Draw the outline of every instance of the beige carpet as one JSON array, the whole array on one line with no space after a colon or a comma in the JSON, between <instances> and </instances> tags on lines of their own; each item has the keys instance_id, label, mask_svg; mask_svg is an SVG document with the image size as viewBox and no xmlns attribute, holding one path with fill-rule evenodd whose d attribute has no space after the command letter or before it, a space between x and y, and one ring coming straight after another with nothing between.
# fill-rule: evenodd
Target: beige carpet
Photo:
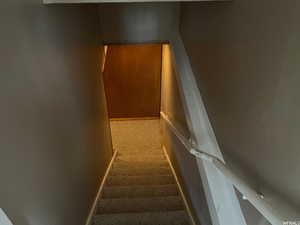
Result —
<instances>
[{"instance_id":1,"label":"beige carpet","mask_svg":"<svg viewBox=\"0 0 300 225\"><path fill-rule=\"evenodd\" d=\"M159 125L159 120L135 120L133 121L112 121L111 126L114 148L119 152L106 181L102 196L98 203L97 212L94 218L94 225L189 225L189 220L185 210L169 165L163 153L161 145Z\"/></svg>"}]
</instances>

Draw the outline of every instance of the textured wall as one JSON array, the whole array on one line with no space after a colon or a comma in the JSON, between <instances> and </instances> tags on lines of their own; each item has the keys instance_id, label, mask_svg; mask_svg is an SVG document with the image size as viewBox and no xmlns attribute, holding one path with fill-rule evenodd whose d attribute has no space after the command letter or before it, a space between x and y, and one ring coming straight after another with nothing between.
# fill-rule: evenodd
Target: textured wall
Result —
<instances>
[{"instance_id":1,"label":"textured wall","mask_svg":"<svg viewBox=\"0 0 300 225\"><path fill-rule=\"evenodd\" d=\"M178 3L125 3L115 4L102 4L99 6L101 21L101 27L103 31L103 40L110 43L140 43L158 41L166 41L172 33L178 29L179 9Z\"/></svg>"},{"instance_id":2,"label":"textured wall","mask_svg":"<svg viewBox=\"0 0 300 225\"><path fill-rule=\"evenodd\" d=\"M254 180L257 188L272 188L275 194L281 196L296 207L300 208L300 192L298 175L300 171L299 157L300 107L299 96L300 69L299 56L300 43L299 16L300 3L292 0L285 1L273 0L271 5L269 0L240 0L230 3L186 3L182 5L181 20L181 33L188 53L215 132L221 148L228 162L239 162L233 166L241 169Z\"/></svg>"},{"instance_id":3,"label":"textured wall","mask_svg":"<svg viewBox=\"0 0 300 225\"><path fill-rule=\"evenodd\" d=\"M190 204L193 208L193 214L199 224L207 225L211 224L210 216L203 187L196 160L194 156L192 156L162 120L163 140L163 144L165 147L175 168L177 174L184 189L185 194L187 197ZM162 111L167 114L172 123L187 137L191 136L189 130L186 120L182 101L176 77L175 67L172 55L172 51L170 45L164 45L163 48L162 89Z\"/></svg>"},{"instance_id":4,"label":"textured wall","mask_svg":"<svg viewBox=\"0 0 300 225\"><path fill-rule=\"evenodd\" d=\"M1 104L0 117L0 141L1 145L0 172L1 181L0 190L0 207L4 209L15 224L30 225L83 225L87 216L98 187L111 155L107 118L99 69L101 48L100 43L97 8L88 5L82 6L42 6L40 0L3 0L0 6L0 34L1 38L0 47L0 100Z\"/></svg>"}]
</instances>

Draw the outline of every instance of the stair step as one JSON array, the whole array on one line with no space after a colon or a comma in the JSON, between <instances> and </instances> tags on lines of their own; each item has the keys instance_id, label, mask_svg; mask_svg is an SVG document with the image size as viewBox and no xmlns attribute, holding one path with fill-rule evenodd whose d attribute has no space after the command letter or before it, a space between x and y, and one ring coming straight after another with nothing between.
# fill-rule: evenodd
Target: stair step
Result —
<instances>
[{"instance_id":1,"label":"stair step","mask_svg":"<svg viewBox=\"0 0 300 225\"><path fill-rule=\"evenodd\" d=\"M135 151L140 153L151 152L161 152L162 150L162 148L160 144L156 145L151 145L154 143L147 143L139 144L135 143L133 144L127 143L123 143L125 144L120 144L116 146L114 146L117 151L118 149L118 152L133 152Z\"/></svg>"},{"instance_id":2,"label":"stair step","mask_svg":"<svg viewBox=\"0 0 300 225\"><path fill-rule=\"evenodd\" d=\"M140 154L130 153L126 154L128 153L118 153L117 159L123 159L123 158L127 160L128 159L133 159L130 161L134 161L134 159L141 158L147 160L149 158L151 158L159 160L162 159L160 160L165 160L166 158L164 154L156 153L158 154L144 154L146 153Z\"/></svg>"},{"instance_id":3,"label":"stair step","mask_svg":"<svg viewBox=\"0 0 300 225\"><path fill-rule=\"evenodd\" d=\"M141 162L145 163L150 162L167 162L165 156L163 155L120 155L119 157L118 155L115 161L116 162L124 162L137 163Z\"/></svg>"},{"instance_id":4,"label":"stair step","mask_svg":"<svg viewBox=\"0 0 300 225\"><path fill-rule=\"evenodd\" d=\"M98 215L94 217L94 221L93 225L189 225L189 220L186 212L182 210L178 211L158 212L136 213L130 213L114 214L110 214Z\"/></svg>"},{"instance_id":5,"label":"stair step","mask_svg":"<svg viewBox=\"0 0 300 225\"><path fill-rule=\"evenodd\" d=\"M122 186L104 187L102 197L105 198L132 198L147 197L151 197L172 196L178 196L179 194L178 189L176 185L158 185L156 186Z\"/></svg>"},{"instance_id":6,"label":"stair step","mask_svg":"<svg viewBox=\"0 0 300 225\"><path fill-rule=\"evenodd\" d=\"M136 149L127 150L123 150L119 149L118 152L118 154L123 155L134 155L143 154L147 155L149 154L158 155L162 154L163 156L164 154L162 149L148 149L146 150L138 148Z\"/></svg>"},{"instance_id":7,"label":"stair step","mask_svg":"<svg viewBox=\"0 0 300 225\"><path fill-rule=\"evenodd\" d=\"M126 167L118 167L116 168L112 168L112 170L110 172L110 176L117 176L124 175L131 176L150 175L172 175L172 172L170 168L168 167L161 167L155 168L157 167L149 168L144 168Z\"/></svg>"},{"instance_id":8,"label":"stair step","mask_svg":"<svg viewBox=\"0 0 300 225\"><path fill-rule=\"evenodd\" d=\"M122 168L126 167L133 168L150 168L165 167L169 167L169 165L167 161L151 162L142 162L144 161L136 162L131 161L133 162L116 161L113 165L113 168Z\"/></svg>"},{"instance_id":9,"label":"stair step","mask_svg":"<svg viewBox=\"0 0 300 225\"><path fill-rule=\"evenodd\" d=\"M167 175L160 175L158 176L110 176L108 177L106 182L106 186L122 186L141 185L160 185L175 184L175 178L174 180L173 176Z\"/></svg>"},{"instance_id":10,"label":"stair step","mask_svg":"<svg viewBox=\"0 0 300 225\"><path fill-rule=\"evenodd\" d=\"M183 204L180 196L168 196L166 197L141 198L131 198L107 199L103 199L98 203L97 214L104 214L111 213L109 214L118 213L130 213L143 212L164 211L183 210Z\"/></svg>"}]
</instances>

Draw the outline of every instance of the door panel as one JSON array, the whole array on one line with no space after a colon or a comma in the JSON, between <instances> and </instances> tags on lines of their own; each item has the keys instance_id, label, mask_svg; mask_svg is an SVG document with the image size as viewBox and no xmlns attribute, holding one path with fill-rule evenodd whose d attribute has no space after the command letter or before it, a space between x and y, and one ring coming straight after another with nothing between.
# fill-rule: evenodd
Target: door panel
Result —
<instances>
[{"instance_id":1,"label":"door panel","mask_svg":"<svg viewBox=\"0 0 300 225\"><path fill-rule=\"evenodd\" d=\"M155 117L159 117L160 113L161 77L161 69L162 49L161 45L109 45L107 53L106 63L104 71L104 81L107 100L109 117L112 118L132 118Z\"/></svg>"}]
</instances>

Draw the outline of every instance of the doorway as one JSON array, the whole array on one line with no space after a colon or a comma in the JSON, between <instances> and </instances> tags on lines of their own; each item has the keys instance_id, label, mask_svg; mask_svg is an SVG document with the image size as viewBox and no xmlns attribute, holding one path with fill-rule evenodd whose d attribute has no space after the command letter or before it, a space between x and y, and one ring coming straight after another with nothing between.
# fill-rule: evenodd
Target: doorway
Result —
<instances>
[{"instance_id":1,"label":"doorway","mask_svg":"<svg viewBox=\"0 0 300 225\"><path fill-rule=\"evenodd\" d=\"M161 78L162 56L162 44L139 44L137 45L108 45L103 75L104 77L104 83L107 101L108 114L110 119L113 120L157 119L160 117L161 95Z\"/></svg>"}]
</instances>

